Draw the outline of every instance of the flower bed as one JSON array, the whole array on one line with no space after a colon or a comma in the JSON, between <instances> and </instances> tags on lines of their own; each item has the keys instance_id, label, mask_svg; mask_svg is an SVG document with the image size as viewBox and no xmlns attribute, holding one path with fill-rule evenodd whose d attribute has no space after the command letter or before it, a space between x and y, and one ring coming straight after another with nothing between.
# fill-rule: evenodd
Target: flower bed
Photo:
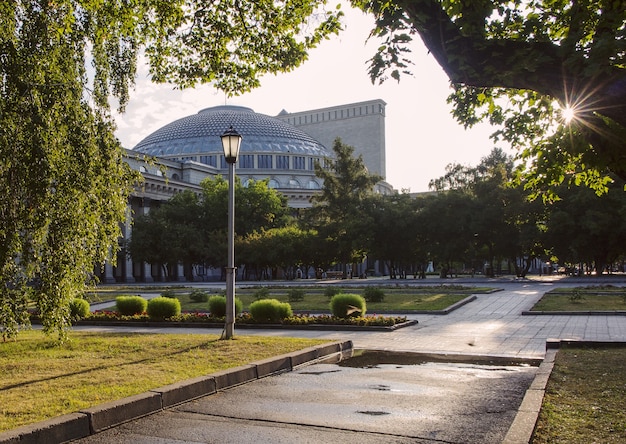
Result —
<instances>
[{"instance_id":1,"label":"flower bed","mask_svg":"<svg viewBox=\"0 0 626 444\"><path fill-rule=\"evenodd\" d=\"M297 314L278 322L278 324L288 326L325 325L381 326L385 327L389 327L408 322L406 316L387 316L377 315L358 317L341 318L329 315L321 315ZM139 315L125 316L113 311L96 311L82 320L85 321L91 321L104 322L108 321L145 322L151 321L150 317L145 313ZM214 317L205 312L185 312L173 317L165 320L164 322L178 323L211 323L220 324L224 323L224 317ZM264 324L254 320L249 313L243 313L235 319L237 324L260 325Z\"/></svg>"},{"instance_id":2,"label":"flower bed","mask_svg":"<svg viewBox=\"0 0 626 444\"><path fill-rule=\"evenodd\" d=\"M344 318L323 314L324 315L298 314L278 322L270 324L257 322L247 313L243 313L234 320L239 327L260 328L303 328L338 329L348 328L352 329L367 328L390 330L416 324L418 321L409 321L406 316L384 316L378 315ZM205 312L186 312L163 321L154 321L145 313L132 316L124 316L114 311L103 310L94 312L77 323L85 325L92 324L102 325L110 322L115 325L139 323L146 325L157 325L161 326L169 324L176 326L221 327L225 321L223 317L215 317Z\"/></svg>"}]
</instances>

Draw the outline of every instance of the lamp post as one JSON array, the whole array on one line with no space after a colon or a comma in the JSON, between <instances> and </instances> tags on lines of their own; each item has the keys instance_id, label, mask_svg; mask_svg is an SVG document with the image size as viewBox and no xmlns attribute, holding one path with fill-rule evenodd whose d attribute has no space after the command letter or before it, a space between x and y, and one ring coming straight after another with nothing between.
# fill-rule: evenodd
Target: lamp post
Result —
<instances>
[{"instance_id":1,"label":"lamp post","mask_svg":"<svg viewBox=\"0 0 626 444\"><path fill-rule=\"evenodd\" d=\"M222 145L226 161L229 166L229 191L228 214L228 254L226 272L226 315L224 332L221 339L232 339L234 333L235 313L235 276L234 253L234 219L235 207L234 203L235 199L235 164L238 157L242 137L232 126L221 135Z\"/></svg>"}]
</instances>

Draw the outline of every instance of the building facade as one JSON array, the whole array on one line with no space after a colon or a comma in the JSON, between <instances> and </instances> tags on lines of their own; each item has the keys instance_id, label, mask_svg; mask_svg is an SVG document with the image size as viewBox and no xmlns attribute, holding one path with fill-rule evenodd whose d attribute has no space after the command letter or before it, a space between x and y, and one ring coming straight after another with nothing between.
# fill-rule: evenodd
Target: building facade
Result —
<instances>
[{"instance_id":1,"label":"building facade","mask_svg":"<svg viewBox=\"0 0 626 444\"><path fill-rule=\"evenodd\" d=\"M330 150L337 137L341 138L342 142L355 148L355 153L362 156L365 165L370 173L380 175L385 181L386 177L385 136L385 108L386 104L382 99L368 101L294 113L289 113L284 110L276 117L304 131Z\"/></svg>"},{"instance_id":2,"label":"building facade","mask_svg":"<svg viewBox=\"0 0 626 444\"><path fill-rule=\"evenodd\" d=\"M124 242L132 238L132 217L146 214L154 207L186 189L201 194L201 183L206 177L228 176L228 167L223 154L220 135L231 126L242 135L242 143L236 168L237 174L244 185L251 180L268 180L268 185L285 195L291 208L307 208L311 206L311 197L321 190L323 183L315 175L314 167L317 162L323 164L334 157L331 145L338 136L345 143L354 147L356 155L361 155L370 172L385 176L384 111L385 103L381 99L354 104L291 114L283 111L277 118L255 113L252 109L238 106L221 106L204 109L196 114L179 119L150 134L132 149L126 151L125 159L134 170L141 172L145 182L131 195L127 220L123 227ZM118 257L116 268L107 264L100 278L102 282L151 282L163 280L160 264L136 263L122 251ZM376 192L387 194L395 191L388 183L382 181L376 185ZM184 280L184 271L181 265L171 273L175 279ZM212 275L209 270L202 270L202 279Z\"/></svg>"}]
</instances>

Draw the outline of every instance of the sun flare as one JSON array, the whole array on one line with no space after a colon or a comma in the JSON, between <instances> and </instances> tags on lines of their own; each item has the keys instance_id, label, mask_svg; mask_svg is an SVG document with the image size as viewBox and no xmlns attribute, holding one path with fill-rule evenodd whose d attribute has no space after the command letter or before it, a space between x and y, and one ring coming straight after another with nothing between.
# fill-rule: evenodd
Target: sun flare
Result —
<instances>
[{"instance_id":1,"label":"sun flare","mask_svg":"<svg viewBox=\"0 0 626 444\"><path fill-rule=\"evenodd\" d=\"M562 118L565 124L569 124L576 116L576 113L574 108L569 105L567 105L561 110Z\"/></svg>"}]
</instances>

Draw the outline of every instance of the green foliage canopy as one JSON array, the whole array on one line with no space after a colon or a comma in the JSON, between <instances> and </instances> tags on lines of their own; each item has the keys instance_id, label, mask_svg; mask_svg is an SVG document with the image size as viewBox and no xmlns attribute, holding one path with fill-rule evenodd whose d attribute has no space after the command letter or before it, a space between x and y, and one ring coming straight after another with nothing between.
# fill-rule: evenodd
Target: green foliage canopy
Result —
<instances>
[{"instance_id":1,"label":"green foliage canopy","mask_svg":"<svg viewBox=\"0 0 626 444\"><path fill-rule=\"evenodd\" d=\"M95 263L101 264L116 252L121 222L125 221L127 200L134 178L123 161L121 147L113 135L113 126L107 111L106 99L109 89L123 97L125 93L123 86L134 72L132 64L125 64L121 54L106 46L98 39L97 22L112 13L107 7L98 13L90 3L80 19L73 14L69 5L59 5L46 2L1 2L0 11L0 323L4 339L14 336L21 325L28 324L27 307L34 300L46 333L57 332L62 340L70 322L69 302L80 294ZM89 41L93 50L94 88L87 92L86 49Z\"/></svg>"},{"instance_id":2,"label":"green foliage canopy","mask_svg":"<svg viewBox=\"0 0 626 444\"><path fill-rule=\"evenodd\" d=\"M202 182L202 197L190 191L181 192L160 206L153 209L147 215L136 218L130 245L130 253L134 260L139 262L143 261L163 266L164 272L180 263L186 264L188 269L194 265L221 267L226 261L228 182L219 176L214 179L208 179ZM235 184L235 229L238 239L250 237L255 233L284 226L288 220L288 210L285 196L268 187L268 181L251 181L244 187L238 177Z\"/></svg>"},{"instance_id":3,"label":"green foliage canopy","mask_svg":"<svg viewBox=\"0 0 626 444\"><path fill-rule=\"evenodd\" d=\"M58 331L62 340L69 325L69 301L81 290L94 264L116 256L119 224L125 221L126 201L135 180L122 160L122 149L113 135L114 127L109 111L109 100L114 98L122 111L135 78L138 55L144 51L151 66L153 80L170 82L182 88L209 81L230 95L258 86L260 75L293 69L306 59L308 51L340 28L341 10L324 11L324 1L236 2L229 0L208 3L198 0L111 0L26 0L0 2L0 239L0 321L4 338L14 336L21 324L28 324L26 306L34 297L46 332Z\"/></svg>"},{"instance_id":4,"label":"green foliage canopy","mask_svg":"<svg viewBox=\"0 0 626 444\"><path fill-rule=\"evenodd\" d=\"M527 186L544 189L565 181L590 185L599 192L606 191L609 171L626 180L626 156L623 143L626 133L626 74L625 69L626 31L626 5L625 1L566 1L540 0L503 2L488 0L467 1L463 0L354 0L353 5L374 15L377 23L371 34L383 40L376 55L371 59L370 74L372 80L386 80L388 70L392 78L399 79L401 74L410 71L409 43L417 33L446 73L455 89L449 100L454 103L454 117L467 126L486 120L501 127L494 135L495 140L503 139L520 149L521 172L529 170ZM565 110L573 110L574 117L570 122L563 119Z\"/></svg>"}]
</instances>

